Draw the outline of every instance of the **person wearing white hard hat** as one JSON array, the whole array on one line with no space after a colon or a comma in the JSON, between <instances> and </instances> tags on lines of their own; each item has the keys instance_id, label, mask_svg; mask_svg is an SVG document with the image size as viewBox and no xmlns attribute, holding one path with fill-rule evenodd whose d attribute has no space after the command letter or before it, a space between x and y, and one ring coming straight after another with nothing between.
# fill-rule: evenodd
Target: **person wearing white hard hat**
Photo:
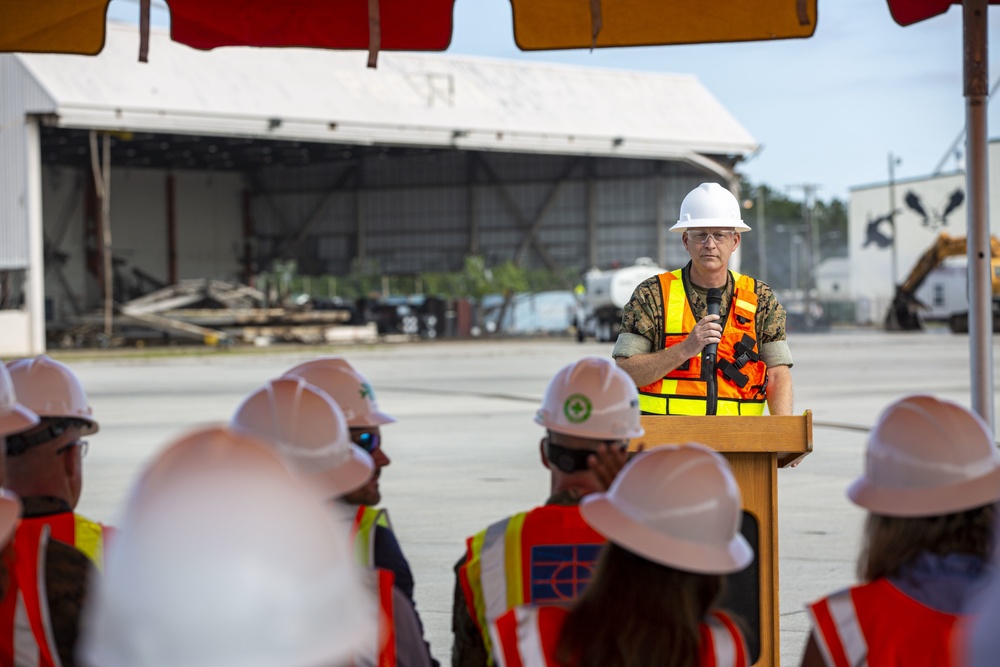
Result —
<instances>
[{"instance_id":1,"label":"person wearing white hard hat","mask_svg":"<svg viewBox=\"0 0 1000 667\"><path fill-rule=\"evenodd\" d=\"M19 401L41 418L37 425L6 437L6 488L21 498L23 516L15 531L13 546L26 570L19 571L2 602L8 613L0 613L0 656L12 653L40 655L44 663L45 655L67 667L75 665L74 652L78 634L80 613L92 581L98 576L113 529L75 512L83 487L83 462L89 443L83 438L99 431L88 398L80 381L69 367L44 355L8 362L6 366ZM43 607L32 604L31 600L48 600L47 618ZM17 624L27 618L32 633ZM43 633L41 623L51 626L51 630ZM44 563L44 576L36 576Z\"/></svg>"},{"instance_id":2,"label":"person wearing white hard hat","mask_svg":"<svg viewBox=\"0 0 1000 667\"><path fill-rule=\"evenodd\" d=\"M273 444L274 448L307 483L310 491L317 500L328 506L347 531L352 515L340 511L339 498L364 486L375 469L370 454L350 441L346 416L327 394L300 377L285 376L269 382L246 397L236 409L229 426L236 431L251 434ZM371 571L383 614L383 622L372 621L380 630L377 643L368 652L358 656L359 664L398 665L423 667L431 664L429 649L423 641L422 628L411 601L394 586L394 576L389 570L375 569Z\"/></svg>"},{"instance_id":3,"label":"person wearing white hard hat","mask_svg":"<svg viewBox=\"0 0 1000 667\"><path fill-rule=\"evenodd\" d=\"M989 426L978 415L955 403L920 394L896 401L884 410L867 441L864 473L847 489L850 501L869 511L857 570L861 583L807 605L813 629L801 664L808 667L868 664L872 667L904 665L957 665L965 662L954 658L961 625L972 609L971 602L989 582L989 560L995 546L996 503L1000 498L1000 461Z\"/></svg>"},{"instance_id":4,"label":"person wearing white hard hat","mask_svg":"<svg viewBox=\"0 0 1000 667\"><path fill-rule=\"evenodd\" d=\"M691 261L684 267L649 278L638 285L623 310L622 324L612 355L640 389L640 404L643 414L726 415L762 415L766 406L771 415L790 415L793 409L792 360L785 333L786 312L766 283L728 269L729 259L739 246L742 232L751 230L742 220L740 205L733 194L716 183L704 183L687 194L681 205L679 220L670 230L678 233ZM713 301L719 314L709 312Z\"/></svg>"},{"instance_id":5,"label":"person wearing white hard hat","mask_svg":"<svg viewBox=\"0 0 1000 667\"><path fill-rule=\"evenodd\" d=\"M386 509L374 507L382 501L379 483L382 469L392 463L384 448L381 426L394 423L395 419L380 409L371 384L344 357L324 357L299 364L287 371L285 375L301 378L326 393L345 413L352 442L370 454L374 463L374 472L362 487L340 497L339 501L350 506L354 517L354 535L357 559L361 565L392 571L394 578L394 586L410 601L422 632L423 625L416 608L414 596L414 579L411 568L394 532ZM433 665L439 664L431 657Z\"/></svg>"},{"instance_id":6,"label":"person wearing white hard hat","mask_svg":"<svg viewBox=\"0 0 1000 667\"><path fill-rule=\"evenodd\" d=\"M541 604L574 599L584 588L605 538L584 522L578 505L584 496L607 489L625 461L628 442L642 435L636 388L630 378L609 359L588 356L559 370L550 382L534 420L547 430L539 445L541 462L550 471L550 497L543 506L502 519L466 540L466 553L455 566L456 578L452 623L454 636L452 667L468 667L494 664L489 626L504 612L523 603Z\"/></svg>"},{"instance_id":7,"label":"person wearing white hard hat","mask_svg":"<svg viewBox=\"0 0 1000 667\"><path fill-rule=\"evenodd\" d=\"M742 496L728 464L722 456L700 444L651 448L629 461L606 493L595 493L583 499L580 510L585 522L608 539L587 590L570 605L522 605L501 616L492 626L497 663L503 667L633 667L666 665L744 667L749 663L745 639L735 620L717 607L724 584L724 576L744 569L754 560L752 549L740 532Z\"/></svg>"},{"instance_id":8,"label":"person wearing white hard hat","mask_svg":"<svg viewBox=\"0 0 1000 667\"><path fill-rule=\"evenodd\" d=\"M342 667L350 664L354 652L374 641L376 629L369 621L377 606L352 558L347 531L330 521L329 514L275 451L273 445L245 433L213 425L188 433L169 445L141 475L128 500L120 534L110 547L106 575L88 604L79 658L89 667Z\"/></svg>"}]
</instances>

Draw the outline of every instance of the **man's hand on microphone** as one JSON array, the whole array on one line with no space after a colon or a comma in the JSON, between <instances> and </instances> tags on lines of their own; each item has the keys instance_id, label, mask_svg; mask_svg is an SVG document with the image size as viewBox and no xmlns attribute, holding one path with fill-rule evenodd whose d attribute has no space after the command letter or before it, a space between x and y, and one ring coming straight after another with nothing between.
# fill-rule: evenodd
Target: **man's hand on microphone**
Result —
<instances>
[{"instance_id":1,"label":"man's hand on microphone","mask_svg":"<svg viewBox=\"0 0 1000 667\"><path fill-rule=\"evenodd\" d=\"M688 355L688 359L702 352L705 346L713 343L717 344L721 341L722 329L719 315L711 314L702 318L695 326L684 341L687 348L686 352L692 352Z\"/></svg>"}]
</instances>

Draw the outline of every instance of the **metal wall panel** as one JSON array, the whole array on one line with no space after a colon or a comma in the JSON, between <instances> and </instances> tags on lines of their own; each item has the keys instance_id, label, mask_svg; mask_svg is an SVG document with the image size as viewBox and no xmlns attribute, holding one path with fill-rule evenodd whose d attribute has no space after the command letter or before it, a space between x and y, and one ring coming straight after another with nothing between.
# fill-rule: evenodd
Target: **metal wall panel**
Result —
<instances>
[{"instance_id":1,"label":"metal wall panel","mask_svg":"<svg viewBox=\"0 0 1000 667\"><path fill-rule=\"evenodd\" d=\"M28 134L24 122L27 113L50 113L55 106L14 54L0 54L0 270L28 268L29 262L29 243L26 163Z\"/></svg>"}]
</instances>

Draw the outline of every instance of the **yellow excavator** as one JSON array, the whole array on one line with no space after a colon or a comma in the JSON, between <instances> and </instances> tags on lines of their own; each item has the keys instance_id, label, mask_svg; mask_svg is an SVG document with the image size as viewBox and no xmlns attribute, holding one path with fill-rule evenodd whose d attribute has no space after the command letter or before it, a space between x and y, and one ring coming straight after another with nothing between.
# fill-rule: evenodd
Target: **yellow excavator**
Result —
<instances>
[{"instance_id":1,"label":"yellow excavator","mask_svg":"<svg viewBox=\"0 0 1000 667\"><path fill-rule=\"evenodd\" d=\"M924 327L919 311L926 309L926 305L918 300L915 294L930 273L947 258L966 254L966 237L953 237L942 231L935 241L918 260L904 282L896 287L896 292L886 317L885 326L887 330L895 331L918 330ZM995 236L990 236L993 304L993 329L997 332L1000 325L1000 246L1000 240ZM956 333L968 333L968 311L954 313L949 318L949 328Z\"/></svg>"}]
</instances>

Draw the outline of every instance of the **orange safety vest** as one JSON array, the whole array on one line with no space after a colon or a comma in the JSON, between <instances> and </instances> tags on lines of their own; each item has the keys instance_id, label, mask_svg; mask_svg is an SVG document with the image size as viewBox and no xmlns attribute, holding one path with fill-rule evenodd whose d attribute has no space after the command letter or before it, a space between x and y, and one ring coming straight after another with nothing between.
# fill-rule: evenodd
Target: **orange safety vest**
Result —
<instances>
[{"instance_id":1,"label":"orange safety vest","mask_svg":"<svg viewBox=\"0 0 1000 667\"><path fill-rule=\"evenodd\" d=\"M15 534L10 550L5 553L4 562L8 570L8 588L0 604L0 665L15 667L61 667L61 662L57 650L49 612L45 578L45 561L47 544L50 538L50 527L43 523L35 523L27 525L22 521Z\"/></svg>"},{"instance_id":2,"label":"orange safety vest","mask_svg":"<svg viewBox=\"0 0 1000 667\"><path fill-rule=\"evenodd\" d=\"M93 521L81 515L69 511L52 514L23 518L18 529L33 527L44 524L50 526L51 538L75 547L86 555L99 570L103 571L107 543L114 533L114 528Z\"/></svg>"},{"instance_id":3,"label":"orange safety vest","mask_svg":"<svg viewBox=\"0 0 1000 667\"><path fill-rule=\"evenodd\" d=\"M355 514L352 529L354 540L356 562L360 565L367 568L374 568L375 529L378 525L391 530L391 524L386 510L360 505Z\"/></svg>"},{"instance_id":4,"label":"orange safety vest","mask_svg":"<svg viewBox=\"0 0 1000 667\"><path fill-rule=\"evenodd\" d=\"M551 606L536 607L525 605L511 610L499 618L491 629L496 650L495 661L501 667L561 667L563 663L558 662L555 657L560 635L568 612L566 608ZM719 611L712 611L700 626L699 667L747 667L748 653L743 635L730 617Z\"/></svg>"},{"instance_id":5,"label":"orange safety vest","mask_svg":"<svg viewBox=\"0 0 1000 667\"><path fill-rule=\"evenodd\" d=\"M813 635L829 667L852 667L863 664L872 667L904 665L932 665L946 667L954 664L955 643L963 616L937 611L910 598L883 577L870 583L843 590L807 606L813 625Z\"/></svg>"},{"instance_id":6,"label":"orange safety vest","mask_svg":"<svg viewBox=\"0 0 1000 667\"><path fill-rule=\"evenodd\" d=\"M465 563L459 569L458 577L470 615L474 620L482 636L488 655L491 647L490 627L495 620L510 609L526 603L540 604L563 603L574 600L589 582L600 551L606 540L583 520L578 506L546 505L527 512L517 514L494 524L468 539Z\"/></svg>"},{"instance_id":7,"label":"orange safety vest","mask_svg":"<svg viewBox=\"0 0 1000 667\"><path fill-rule=\"evenodd\" d=\"M731 271L735 287L716 356L717 415L762 415L765 407L767 368L760 358L755 328L755 319L758 303L754 279ZM639 404L642 414L673 415L705 415L707 411L707 382L702 376L702 355L698 354L662 378L639 389ZM665 349L677 344L687 337L696 325L682 277L682 269L659 274L664 306Z\"/></svg>"}]
</instances>

